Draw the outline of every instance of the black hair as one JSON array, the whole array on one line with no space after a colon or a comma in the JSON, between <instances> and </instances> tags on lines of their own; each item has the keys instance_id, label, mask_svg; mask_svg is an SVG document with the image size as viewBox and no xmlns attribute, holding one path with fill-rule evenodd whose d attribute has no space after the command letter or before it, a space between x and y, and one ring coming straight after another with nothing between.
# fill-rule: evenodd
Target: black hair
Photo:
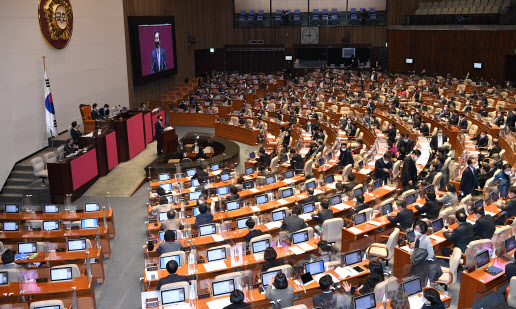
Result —
<instances>
[{"instance_id":1,"label":"black hair","mask_svg":"<svg viewBox=\"0 0 516 309\"><path fill-rule=\"evenodd\" d=\"M254 228L256 223L255 222L252 218L248 218L250 219L246 220L246 224L245 222L247 228L249 229L253 229Z\"/></svg>"},{"instance_id":2,"label":"black hair","mask_svg":"<svg viewBox=\"0 0 516 309\"><path fill-rule=\"evenodd\" d=\"M329 204L330 204L328 199L326 198L324 199L320 202L320 204L323 209L327 209L329 208Z\"/></svg>"},{"instance_id":3,"label":"black hair","mask_svg":"<svg viewBox=\"0 0 516 309\"><path fill-rule=\"evenodd\" d=\"M161 35L159 30L155 30L154 35L155 37L156 33L157 35L158 33L161 38Z\"/></svg>"},{"instance_id":4,"label":"black hair","mask_svg":"<svg viewBox=\"0 0 516 309\"><path fill-rule=\"evenodd\" d=\"M462 222L466 222L467 218L467 216L462 209L457 211L456 211L455 215L457 220L462 223Z\"/></svg>"},{"instance_id":5,"label":"black hair","mask_svg":"<svg viewBox=\"0 0 516 309\"><path fill-rule=\"evenodd\" d=\"M12 263L15 261L15 251L11 250L12 249L8 249L4 251L1 257L1 260L4 265Z\"/></svg>"},{"instance_id":6,"label":"black hair","mask_svg":"<svg viewBox=\"0 0 516 309\"><path fill-rule=\"evenodd\" d=\"M325 275L321 277L319 281L320 287L323 291L329 291L329 290L333 283L332 277L329 275Z\"/></svg>"},{"instance_id":7,"label":"black hair","mask_svg":"<svg viewBox=\"0 0 516 309\"><path fill-rule=\"evenodd\" d=\"M71 124L71 126L73 129L76 125L77 127L77 121L73 121Z\"/></svg>"},{"instance_id":8,"label":"black hair","mask_svg":"<svg viewBox=\"0 0 516 309\"><path fill-rule=\"evenodd\" d=\"M359 204L363 204L365 200L365 198L363 194L359 194L361 195L356 196L356 199Z\"/></svg>"},{"instance_id":9,"label":"black hair","mask_svg":"<svg viewBox=\"0 0 516 309\"><path fill-rule=\"evenodd\" d=\"M322 240L317 243L318 249L320 249L324 252L330 252L332 246L326 241Z\"/></svg>"},{"instance_id":10,"label":"black hair","mask_svg":"<svg viewBox=\"0 0 516 309\"><path fill-rule=\"evenodd\" d=\"M169 274L173 274L177 272L178 267L178 263L174 260L167 261L166 268Z\"/></svg>"},{"instance_id":11,"label":"black hair","mask_svg":"<svg viewBox=\"0 0 516 309\"><path fill-rule=\"evenodd\" d=\"M199 212L202 214L207 212L208 211L208 207L206 205L203 205L199 206Z\"/></svg>"},{"instance_id":12,"label":"black hair","mask_svg":"<svg viewBox=\"0 0 516 309\"><path fill-rule=\"evenodd\" d=\"M274 287L279 290L284 289L286 289L288 286L288 280L285 274L284 273L280 273L275 276L275 278L273 284Z\"/></svg>"},{"instance_id":13,"label":"black hair","mask_svg":"<svg viewBox=\"0 0 516 309\"><path fill-rule=\"evenodd\" d=\"M296 153L296 150L294 149L290 149L290 153L292 154Z\"/></svg>"},{"instance_id":14,"label":"black hair","mask_svg":"<svg viewBox=\"0 0 516 309\"><path fill-rule=\"evenodd\" d=\"M482 216L485 214L484 208L482 206L478 206L473 209L473 210L475 214L478 214Z\"/></svg>"},{"instance_id":15,"label":"black hair","mask_svg":"<svg viewBox=\"0 0 516 309\"><path fill-rule=\"evenodd\" d=\"M454 193L456 192L456 188L454 184L450 183L446 186L448 192L452 192Z\"/></svg>"},{"instance_id":16,"label":"black hair","mask_svg":"<svg viewBox=\"0 0 516 309\"><path fill-rule=\"evenodd\" d=\"M169 201L168 201L167 197L163 196L161 196L159 200L159 204L162 205L168 204ZM158 194L159 196L159 193Z\"/></svg>"},{"instance_id":17,"label":"black hair","mask_svg":"<svg viewBox=\"0 0 516 309\"><path fill-rule=\"evenodd\" d=\"M307 189L307 193L310 195L313 195L314 193L314 188L310 187Z\"/></svg>"},{"instance_id":18,"label":"black hair","mask_svg":"<svg viewBox=\"0 0 516 309\"><path fill-rule=\"evenodd\" d=\"M173 230L167 230L166 232L165 230L164 236L164 240L168 242L169 241L174 241L176 240L175 233Z\"/></svg>"},{"instance_id":19,"label":"black hair","mask_svg":"<svg viewBox=\"0 0 516 309\"><path fill-rule=\"evenodd\" d=\"M396 202L397 206L404 208L406 208L407 204L406 206L406 201L402 200L399 200Z\"/></svg>"},{"instance_id":20,"label":"black hair","mask_svg":"<svg viewBox=\"0 0 516 309\"><path fill-rule=\"evenodd\" d=\"M292 215L298 215L302 212L298 209L300 208L294 207L292 210Z\"/></svg>"},{"instance_id":21,"label":"black hair","mask_svg":"<svg viewBox=\"0 0 516 309\"><path fill-rule=\"evenodd\" d=\"M421 155L421 151L417 149L412 152L412 153L416 155L416 156L420 156Z\"/></svg>"},{"instance_id":22,"label":"black hair","mask_svg":"<svg viewBox=\"0 0 516 309\"><path fill-rule=\"evenodd\" d=\"M230 295L230 302L233 304L240 304L244 302L245 298L245 297L242 291L238 289L236 289L232 291Z\"/></svg>"},{"instance_id":23,"label":"black hair","mask_svg":"<svg viewBox=\"0 0 516 309\"><path fill-rule=\"evenodd\" d=\"M419 227L420 229L422 234L426 234L427 230L428 230L428 226L426 222L424 221L419 221L414 225L414 229L415 227Z\"/></svg>"},{"instance_id":24,"label":"black hair","mask_svg":"<svg viewBox=\"0 0 516 309\"><path fill-rule=\"evenodd\" d=\"M96 108L98 105L99 104L95 103L92 105L92 108Z\"/></svg>"},{"instance_id":25,"label":"black hair","mask_svg":"<svg viewBox=\"0 0 516 309\"><path fill-rule=\"evenodd\" d=\"M351 181L355 180L355 175L353 173L349 173L347 177L349 181Z\"/></svg>"},{"instance_id":26,"label":"black hair","mask_svg":"<svg viewBox=\"0 0 516 309\"><path fill-rule=\"evenodd\" d=\"M175 211L176 210L171 210L167 212L167 219L174 219L176 214Z\"/></svg>"},{"instance_id":27,"label":"black hair","mask_svg":"<svg viewBox=\"0 0 516 309\"><path fill-rule=\"evenodd\" d=\"M235 186L230 186L230 190L231 194L235 195L238 194L238 188Z\"/></svg>"},{"instance_id":28,"label":"black hair","mask_svg":"<svg viewBox=\"0 0 516 309\"><path fill-rule=\"evenodd\" d=\"M340 182L339 181L336 185L336 189L339 191L342 191L344 188L344 184L343 184Z\"/></svg>"},{"instance_id":29,"label":"black hair","mask_svg":"<svg viewBox=\"0 0 516 309\"><path fill-rule=\"evenodd\" d=\"M264 252L264 259L265 261L270 262L276 260L277 256L277 253L273 247L267 247L265 251Z\"/></svg>"},{"instance_id":30,"label":"black hair","mask_svg":"<svg viewBox=\"0 0 516 309\"><path fill-rule=\"evenodd\" d=\"M438 293L436 289L432 288L425 288L423 291L423 297L430 302L430 306L431 304L432 306L442 304L442 302L440 298L440 294Z\"/></svg>"},{"instance_id":31,"label":"black hair","mask_svg":"<svg viewBox=\"0 0 516 309\"><path fill-rule=\"evenodd\" d=\"M516 195L516 187L512 186L513 187L510 187L508 191Z\"/></svg>"}]
</instances>

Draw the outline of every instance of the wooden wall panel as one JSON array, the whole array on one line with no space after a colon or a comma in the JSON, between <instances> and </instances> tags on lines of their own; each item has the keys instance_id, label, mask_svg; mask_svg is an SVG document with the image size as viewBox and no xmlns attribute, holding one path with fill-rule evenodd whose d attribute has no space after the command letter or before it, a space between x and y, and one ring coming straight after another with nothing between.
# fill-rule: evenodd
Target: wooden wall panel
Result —
<instances>
[{"instance_id":1,"label":"wooden wall panel","mask_svg":"<svg viewBox=\"0 0 516 309\"><path fill-rule=\"evenodd\" d=\"M402 25L404 21L404 16L414 14L415 10L419 7L419 2L433 2L433 0L387 0L387 25Z\"/></svg>"},{"instance_id":2,"label":"wooden wall panel","mask_svg":"<svg viewBox=\"0 0 516 309\"><path fill-rule=\"evenodd\" d=\"M134 87L132 83L132 71L127 28L126 35L130 100L132 106L147 101L159 99L161 93L165 93L186 77L195 76L195 49L222 48L226 45L247 45L249 40L264 40L267 45L282 45L286 48L292 48L300 43L300 27L270 28L233 28L233 0L199 0L181 1L159 0L152 1L144 0L124 0L124 16L175 16L178 74L161 80ZM384 47L387 39L386 26L377 26L373 27L320 27L320 44L337 44L342 42L342 38L349 34L352 44L370 44L374 47ZM188 36L196 37L197 44L188 47L187 40Z\"/></svg>"},{"instance_id":3,"label":"wooden wall panel","mask_svg":"<svg viewBox=\"0 0 516 309\"><path fill-rule=\"evenodd\" d=\"M516 31L422 31L412 30L410 31L389 31L389 67L391 72L406 72L415 70L419 72L424 69L429 73L443 75L449 73L456 77L463 76L469 71L472 77L477 78L481 76L490 81L494 80L500 82L505 81L505 56L514 54ZM484 69L479 70L473 70L473 62L483 62ZM405 63L405 58L414 58L414 65L409 65Z\"/></svg>"}]
</instances>

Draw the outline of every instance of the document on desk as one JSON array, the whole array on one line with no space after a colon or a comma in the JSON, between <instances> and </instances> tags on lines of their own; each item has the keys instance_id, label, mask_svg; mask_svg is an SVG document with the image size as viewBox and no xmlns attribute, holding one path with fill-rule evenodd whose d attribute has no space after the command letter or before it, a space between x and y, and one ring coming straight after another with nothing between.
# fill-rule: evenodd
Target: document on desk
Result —
<instances>
[{"instance_id":1,"label":"document on desk","mask_svg":"<svg viewBox=\"0 0 516 309\"><path fill-rule=\"evenodd\" d=\"M212 301L210 301L206 303L209 309L220 309L225 307L229 305L231 305L231 303L228 296L227 298L216 299Z\"/></svg>"},{"instance_id":2,"label":"document on desk","mask_svg":"<svg viewBox=\"0 0 516 309\"><path fill-rule=\"evenodd\" d=\"M273 222L270 222L265 224L265 225L267 228L268 229L273 229L281 227L282 223L281 221L277 221Z\"/></svg>"},{"instance_id":3,"label":"document on desk","mask_svg":"<svg viewBox=\"0 0 516 309\"><path fill-rule=\"evenodd\" d=\"M306 252L297 246L291 246L293 247L289 247L289 250L293 252L293 253L297 255L303 254Z\"/></svg>"},{"instance_id":4,"label":"document on desk","mask_svg":"<svg viewBox=\"0 0 516 309\"><path fill-rule=\"evenodd\" d=\"M355 227L354 227L347 228L348 231L354 234L359 234L363 233L363 231Z\"/></svg>"},{"instance_id":5,"label":"document on desk","mask_svg":"<svg viewBox=\"0 0 516 309\"><path fill-rule=\"evenodd\" d=\"M346 268L341 267L337 267L334 271L343 279L347 278L349 275L349 274Z\"/></svg>"},{"instance_id":6,"label":"document on desk","mask_svg":"<svg viewBox=\"0 0 516 309\"><path fill-rule=\"evenodd\" d=\"M409 253L410 254L412 254L412 249L409 249L411 248L407 245L401 247L399 248Z\"/></svg>"},{"instance_id":7,"label":"document on desk","mask_svg":"<svg viewBox=\"0 0 516 309\"><path fill-rule=\"evenodd\" d=\"M410 304L410 308L422 308L423 304L423 302L420 297L416 294L417 295L410 296L408 299Z\"/></svg>"},{"instance_id":8,"label":"document on desk","mask_svg":"<svg viewBox=\"0 0 516 309\"><path fill-rule=\"evenodd\" d=\"M253 188L249 190L253 193L258 193L261 191L259 189Z\"/></svg>"},{"instance_id":9,"label":"document on desk","mask_svg":"<svg viewBox=\"0 0 516 309\"><path fill-rule=\"evenodd\" d=\"M254 258L256 261L260 261L264 260L264 253L256 253L255 255L254 253Z\"/></svg>"},{"instance_id":10,"label":"document on desk","mask_svg":"<svg viewBox=\"0 0 516 309\"><path fill-rule=\"evenodd\" d=\"M314 195L319 195L323 193L323 192L324 191L315 189L314 191Z\"/></svg>"},{"instance_id":11,"label":"document on desk","mask_svg":"<svg viewBox=\"0 0 516 309\"><path fill-rule=\"evenodd\" d=\"M361 174L368 174L372 171L368 169L364 169L364 168L359 171Z\"/></svg>"},{"instance_id":12,"label":"document on desk","mask_svg":"<svg viewBox=\"0 0 516 309\"><path fill-rule=\"evenodd\" d=\"M295 182L295 180L290 178L288 179L283 180L283 182L287 183L285 184L290 184Z\"/></svg>"},{"instance_id":13,"label":"document on desk","mask_svg":"<svg viewBox=\"0 0 516 309\"><path fill-rule=\"evenodd\" d=\"M251 210L254 212L260 212L261 210L259 207L255 206L250 206Z\"/></svg>"},{"instance_id":14,"label":"document on desk","mask_svg":"<svg viewBox=\"0 0 516 309\"><path fill-rule=\"evenodd\" d=\"M221 174L222 170L218 170L216 171L212 171L213 176L214 175L218 175Z\"/></svg>"},{"instance_id":15,"label":"document on desk","mask_svg":"<svg viewBox=\"0 0 516 309\"><path fill-rule=\"evenodd\" d=\"M336 183L334 183L336 182L332 183L325 185L328 187L326 188L332 189L336 189Z\"/></svg>"},{"instance_id":16,"label":"document on desk","mask_svg":"<svg viewBox=\"0 0 516 309\"><path fill-rule=\"evenodd\" d=\"M391 186L383 186L383 188L389 190L389 191L393 191L397 189Z\"/></svg>"},{"instance_id":17,"label":"document on desk","mask_svg":"<svg viewBox=\"0 0 516 309\"><path fill-rule=\"evenodd\" d=\"M311 215L312 214L304 214L297 216L299 217L306 221L306 220L310 220L312 218Z\"/></svg>"},{"instance_id":18,"label":"document on desk","mask_svg":"<svg viewBox=\"0 0 516 309\"><path fill-rule=\"evenodd\" d=\"M158 272L159 271L145 271L146 282L147 281L157 280L159 279Z\"/></svg>"},{"instance_id":19,"label":"document on desk","mask_svg":"<svg viewBox=\"0 0 516 309\"><path fill-rule=\"evenodd\" d=\"M444 241L446 240L445 238L434 235L431 235L428 237L439 243Z\"/></svg>"},{"instance_id":20,"label":"document on desk","mask_svg":"<svg viewBox=\"0 0 516 309\"><path fill-rule=\"evenodd\" d=\"M164 309L188 309L190 308L190 304L185 302L181 303L170 304L161 307Z\"/></svg>"},{"instance_id":21,"label":"document on desk","mask_svg":"<svg viewBox=\"0 0 516 309\"><path fill-rule=\"evenodd\" d=\"M380 222L375 221L371 220L369 220L365 223L377 226L381 226L383 224Z\"/></svg>"},{"instance_id":22,"label":"document on desk","mask_svg":"<svg viewBox=\"0 0 516 309\"><path fill-rule=\"evenodd\" d=\"M278 203L281 205L285 205L290 203L288 201L284 199L280 199L279 201L278 199Z\"/></svg>"},{"instance_id":23,"label":"document on desk","mask_svg":"<svg viewBox=\"0 0 516 309\"><path fill-rule=\"evenodd\" d=\"M305 251L309 251L316 249L314 248L307 243L306 242L298 244L298 247Z\"/></svg>"},{"instance_id":24,"label":"document on desk","mask_svg":"<svg viewBox=\"0 0 516 309\"><path fill-rule=\"evenodd\" d=\"M347 208L351 208L350 206L342 203L341 204L337 204L332 207L335 208L341 211Z\"/></svg>"},{"instance_id":25,"label":"document on desk","mask_svg":"<svg viewBox=\"0 0 516 309\"><path fill-rule=\"evenodd\" d=\"M213 235L212 236L213 240L216 242L220 242L224 241L224 239L221 235L215 234Z\"/></svg>"},{"instance_id":26,"label":"document on desk","mask_svg":"<svg viewBox=\"0 0 516 309\"><path fill-rule=\"evenodd\" d=\"M489 215L493 217L493 216L497 215L495 213L487 211L485 211L485 215Z\"/></svg>"},{"instance_id":27,"label":"document on desk","mask_svg":"<svg viewBox=\"0 0 516 309\"><path fill-rule=\"evenodd\" d=\"M227 268L226 264L225 264L224 260L218 260L220 261L216 261L203 264L204 267L207 272L215 271L219 270L223 270Z\"/></svg>"}]
</instances>

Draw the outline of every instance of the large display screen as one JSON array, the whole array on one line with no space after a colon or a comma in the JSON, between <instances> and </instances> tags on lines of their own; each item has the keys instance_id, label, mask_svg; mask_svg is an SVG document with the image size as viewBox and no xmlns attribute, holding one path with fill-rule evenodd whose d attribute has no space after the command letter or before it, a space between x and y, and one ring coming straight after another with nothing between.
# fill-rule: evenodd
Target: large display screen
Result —
<instances>
[{"instance_id":1,"label":"large display screen","mask_svg":"<svg viewBox=\"0 0 516 309\"><path fill-rule=\"evenodd\" d=\"M128 22L130 31L131 53L133 72L133 80L134 84L139 84L173 74L177 74L177 60L175 40L175 26L173 17L154 17L149 16L145 17L128 17Z\"/></svg>"}]
</instances>

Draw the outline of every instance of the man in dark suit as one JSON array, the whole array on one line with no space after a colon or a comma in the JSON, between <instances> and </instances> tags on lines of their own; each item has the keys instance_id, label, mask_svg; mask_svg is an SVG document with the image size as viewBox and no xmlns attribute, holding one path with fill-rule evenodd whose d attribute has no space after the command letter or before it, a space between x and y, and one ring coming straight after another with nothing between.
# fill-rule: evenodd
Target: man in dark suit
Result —
<instances>
[{"instance_id":1,"label":"man in dark suit","mask_svg":"<svg viewBox=\"0 0 516 309\"><path fill-rule=\"evenodd\" d=\"M383 133L387 135L387 140L395 140L396 136L396 132L395 123L391 123L389 126L389 129L383 132Z\"/></svg>"},{"instance_id":2,"label":"man in dark suit","mask_svg":"<svg viewBox=\"0 0 516 309\"><path fill-rule=\"evenodd\" d=\"M92 105L91 118L93 120L103 120L103 118L100 114L98 109L98 105L99 104L95 103Z\"/></svg>"},{"instance_id":3,"label":"man in dark suit","mask_svg":"<svg viewBox=\"0 0 516 309\"><path fill-rule=\"evenodd\" d=\"M467 161L468 167L466 167L462 174L459 191L459 198L461 199L466 196L473 193L475 189L478 185L477 175L475 170L478 168L477 160L474 158L469 158Z\"/></svg>"},{"instance_id":4,"label":"man in dark suit","mask_svg":"<svg viewBox=\"0 0 516 309\"><path fill-rule=\"evenodd\" d=\"M67 143L64 147L64 155L65 157L70 154L75 152L77 149L73 144L73 139L71 138L70 137L67 141Z\"/></svg>"},{"instance_id":5,"label":"man in dark suit","mask_svg":"<svg viewBox=\"0 0 516 309\"><path fill-rule=\"evenodd\" d=\"M290 162L291 162L291 166L296 172L299 171L299 172L303 171L304 167L304 161L301 155L296 153L295 149L290 149L290 153L291 157Z\"/></svg>"},{"instance_id":6,"label":"man in dark suit","mask_svg":"<svg viewBox=\"0 0 516 309\"><path fill-rule=\"evenodd\" d=\"M231 195L228 197L227 198L228 201L235 201L240 199L240 196L238 192L238 188L236 186L232 185L231 185L229 189Z\"/></svg>"},{"instance_id":7,"label":"man in dark suit","mask_svg":"<svg viewBox=\"0 0 516 309\"><path fill-rule=\"evenodd\" d=\"M104 118L105 118L109 117L110 109L109 111L109 106L108 104L104 104L104 107L99 110L99 114Z\"/></svg>"},{"instance_id":8,"label":"man in dark suit","mask_svg":"<svg viewBox=\"0 0 516 309\"><path fill-rule=\"evenodd\" d=\"M467 220L467 216L462 209L455 212L459 226L453 230L449 229L443 233L444 237L449 241L454 241L454 247L460 248L463 253L464 253L469 243L475 239L475 235L473 225L465 220Z\"/></svg>"},{"instance_id":9,"label":"man in dark suit","mask_svg":"<svg viewBox=\"0 0 516 309\"><path fill-rule=\"evenodd\" d=\"M500 153L502 149L499 145L498 142L498 138L495 138L492 140L493 146L489 151L490 154L489 155L491 158L494 154L498 154Z\"/></svg>"},{"instance_id":10,"label":"man in dark suit","mask_svg":"<svg viewBox=\"0 0 516 309\"><path fill-rule=\"evenodd\" d=\"M70 135L73 140L74 145L78 145L78 141L80 137L83 134L79 131L78 126L78 125L76 121L73 121L71 124Z\"/></svg>"},{"instance_id":11,"label":"man in dark suit","mask_svg":"<svg viewBox=\"0 0 516 309\"><path fill-rule=\"evenodd\" d=\"M321 201L320 205L322 209L317 212L316 216L318 220L319 224L319 225L322 229L322 226L325 220L332 219L334 216L333 210L329 209L329 200L327 199L325 199Z\"/></svg>"},{"instance_id":12,"label":"man in dark suit","mask_svg":"<svg viewBox=\"0 0 516 309\"><path fill-rule=\"evenodd\" d=\"M283 140L282 146L286 148L290 145L291 133L290 129L289 129L285 131L285 134ZM270 161L269 164L270 166Z\"/></svg>"},{"instance_id":13,"label":"man in dark suit","mask_svg":"<svg viewBox=\"0 0 516 309\"><path fill-rule=\"evenodd\" d=\"M300 211L298 208L294 207L292 210L292 212L291 216L287 217L284 218L282 224L280 228L281 231L287 231L288 233L288 237L289 239L291 234L296 232L307 227L309 227L308 226L302 218L298 217L299 213L300 215Z\"/></svg>"},{"instance_id":14,"label":"man in dark suit","mask_svg":"<svg viewBox=\"0 0 516 309\"><path fill-rule=\"evenodd\" d=\"M199 206L199 213L196 218L194 225L195 229L198 229L200 225L208 224L212 222L213 220L213 216L209 211L208 213L208 208L206 205L203 205Z\"/></svg>"},{"instance_id":15,"label":"man in dark suit","mask_svg":"<svg viewBox=\"0 0 516 309\"><path fill-rule=\"evenodd\" d=\"M444 107L438 115L438 117L442 119L446 119L450 117L450 110L449 112L448 107L446 104Z\"/></svg>"},{"instance_id":16,"label":"man in dark suit","mask_svg":"<svg viewBox=\"0 0 516 309\"><path fill-rule=\"evenodd\" d=\"M509 111L509 112L506 119L506 126L510 127L510 128L514 129L516 125L516 115L515 113L516 109L515 107L514 111Z\"/></svg>"},{"instance_id":17,"label":"man in dark suit","mask_svg":"<svg viewBox=\"0 0 516 309\"><path fill-rule=\"evenodd\" d=\"M159 118L158 119L155 124L155 136L157 143L157 152L158 156L164 153L162 151L161 138L162 132L164 132L164 127L162 123L163 119L163 116L161 115L157 117Z\"/></svg>"},{"instance_id":18,"label":"man in dark suit","mask_svg":"<svg viewBox=\"0 0 516 309\"><path fill-rule=\"evenodd\" d=\"M168 276L160 279L156 288L157 291L159 291L163 285L179 282L186 281L188 281L186 276L181 276L177 274L176 273L178 268L178 264L175 260L171 260L167 262L166 267L169 274Z\"/></svg>"},{"instance_id":19,"label":"man in dark suit","mask_svg":"<svg viewBox=\"0 0 516 309\"><path fill-rule=\"evenodd\" d=\"M157 29L154 36L155 38L155 46L156 48L152 50L151 70L151 74L167 70L167 65L166 61L165 52L160 46L160 33Z\"/></svg>"},{"instance_id":20,"label":"man in dark suit","mask_svg":"<svg viewBox=\"0 0 516 309\"><path fill-rule=\"evenodd\" d=\"M431 219L437 219L439 215L439 202L437 202L436 197L435 191L428 191L426 194L426 203L422 206L420 206L416 205L415 207L419 212L420 213L422 218Z\"/></svg>"},{"instance_id":21,"label":"man in dark suit","mask_svg":"<svg viewBox=\"0 0 516 309\"><path fill-rule=\"evenodd\" d=\"M516 265L515 261L513 261L511 262L506 264L505 267L505 274L509 282L510 282L512 277L515 276L516 276ZM514 260L516 260L516 250L514 253Z\"/></svg>"},{"instance_id":22,"label":"man in dark suit","mask_svg":"<svg viewBox=\"0 0 516 309\"><path fill-rule=\"evenodd\" d=\"M262 147L259 152L260 152L260 155L258 159L257 160L260 165L269 167L271 163L271 160L269 156Z\"/></svg>"},{"instance_id":23,"label":"man in dark suit","mask_svg":"<svg viewBox=\"0 0 516 309\"><path fill-rule=\"evenodd\" d=\"M476 146L479 148L486 148L488 145L489 139L485 130L482 130L478 136L477 135L477 139Z\"/></svg>"},{"instance_id":24,"label":"man in dark suit","mask_svg":"<svg viewBox=\"0 0 516 309\"><path fill-rule=\"evenodd\" d=\"M423 136L428 136L429 134L429 128L427 124L422 119L421 124L419 130L422 135L423 133Z\"/></svg>"},{"instance_id":25,"label":"man in dark suit","mask_svg":"<svg viewBox=\"0 0 516 309\"><path fill-rule=\"evenodd\" d=\"M411 155L405 158L402 169L400 175L400 179L402 187L413 186L417 183L417 171L416 162L422 153L417 149L412 151Z\"/></svg>"},{"instance_id":26,"label":"man in dark suit","mask_svg":"<svg viewBox=\"0 0 516 309\"><path fill-rule=\"evenodd\" d=\"M299 209L302 210L302 208L301 206L308 203L312 203L319 202L319 200L318 196L314 195L314 188L309 188L306 190L307 194L307 198L303 199L304 200L299 201Z\"/></svg>"},{"instance_id":27,"label":"man in dark suit","mask_svg":"<svg viewBox=\"0 0 516 309\"><path fill-rule=\"evenodd\" d=\"M508 191L508 196L510 200L510 201L501 206L500 207L501 210L507 212L494 222L498 225L502 225L505 224L506 219L509 218L516 216L516 187L510 187Z\"/></svg>"},{"instance_id":28,"label":"man in dark suit","mask_svg":"<svg viewBox=\"0 0 516 309\"><path fill-rule=\"evenodd\" d=\"M412 209L408 209L406 206L406 202L403 200L398 200L396 203L399 212L396 215L393 211L388 217L387 215L387 219L391 222L395 224L398 224L400 228L404 231L405 231L411 228L415 220L414 217L414 213Z\"/></svg>"},{"instance_id":29,"label":"man in dark suit","mask_svg":"<svg viewBox=\"0 0 516 309\"><path fill-rule=\"evenodd\" d=\"M430 144L431 148L431 150L436 153L439 147L443 147L444 143L445 143L448 141L448 137L444 134L442 129L440 128L439 128L436 135L432 136Z\"/></svg>"},{"instance_id":30,"label":"man in dark suit","mask_svg":"<svg viewBox=\"0 0 516 309\"><path fill-rule=\"evenodd\" d=\"M376 106L374 102L371 100L369 100L366 106L367 111L368 110L372 110L372 111L376 110Z\"/></svg>"},{"instance_id":31,"label":"man in dark suit","mask_svg":"<svg viewBox=\"0 0 516 309\"><path fill-rule=\"evenodd\" d=\"M342 143L341 146L339 157L339 170L343 168L349 164L352 164L353 166L354 162L353 157L351 152L347 147L347 143Z\"/></svg>"},{"instance_id":32,"label":"man in dark suit","mask_svg":"<svg viewBox=\"0 0 516 309\"><path fill-rule=\"evenodd\" d=\"M254 229L256 223L255 222L252 218L250 218L246 221L246 225L249 231L247 235L244 236L245 239L247 244L249 244L252 238L257 237L263 235L263 231Z\"/></svg>"},{"instance_id":33,"label":"man in dark suit","mask_svg":"<svg viewBox=\"0 0 516 309\"><path fill-rule=\"evenodd\" d=\"M459 121L459 117L456 111L452 112L450 116L449 121L448 121L450 125L457 125Z\"/></svg>"},{"instance_id":34,"label":"man in dark suit","mask_svg":"<svg viewBox=\"0 0 516 309\"><path fill-rule=\"evenodd\" d=\"M342 294L337 292L333 294L332 287L333 283L332 276L328 275L323 275L319 280L319 285L323 292L321 294L317 294L313 296L313 306L316 308L348 308L352 307L352 297L346 294ZM346 293L352 289L348 282L345 281L342 286Z\"/></svg>"},{"instance_id":35,"label":"man in dark suit","mask_svg":"<svg viewBox=\"0 0 516 309\"><path fill-rule=\"evenodd\" d=\"M468 123L466 117L465 119L465 114L461 113L459 117L458 126L459 129L462 130L466 130L468 126Z\"/></svg>"},{"instance_id":36,"label":"man in dark suit","mask_svg":"<svg viewBox=\"0 0 516 309\"><path fill-rule=\"evenodd\" d=\"M493 121L492 124L499 126L502 126L504 123L504 117L502 112L498 112L498 114Z\"/></svg>"},{"instance_id":37,"label":"man in dark suit","mask_svg":"<svg viewBox=\"0 0 516 309\"><path fill-rule=\"evenodd\" d=\"M205 178L209 177L209 173L205 170L208 168L204 165L200 165L202 166L199 166L197 172L190 178L192 179Z\"/></svg>"},{"instance_id":38,"label":"man in dark suit","mask_svg":"<svg viewBox=\"0 0 516 309\"><path fill-rule=\"evenodd\" d=\"M386 152L383 157L375 161L374 179L381 179L385 183L387 179L388 179L392 172L393 164L391 160L391 153L387 152Z\"/></svg>"},{"instance_id":39,"label":"man in dark suit","mask_svg":"<svg viewBox=\"0 0 516 309\"><path fill-rule=\"evenodd\" d=\"M494 221L491 215L486 215L483 206L478 206L473 209L476 218L476 222L473 226L474 231L476 236L482 239L491 239L493 236L496 229Z\"/></svg>"}]
</instances>

